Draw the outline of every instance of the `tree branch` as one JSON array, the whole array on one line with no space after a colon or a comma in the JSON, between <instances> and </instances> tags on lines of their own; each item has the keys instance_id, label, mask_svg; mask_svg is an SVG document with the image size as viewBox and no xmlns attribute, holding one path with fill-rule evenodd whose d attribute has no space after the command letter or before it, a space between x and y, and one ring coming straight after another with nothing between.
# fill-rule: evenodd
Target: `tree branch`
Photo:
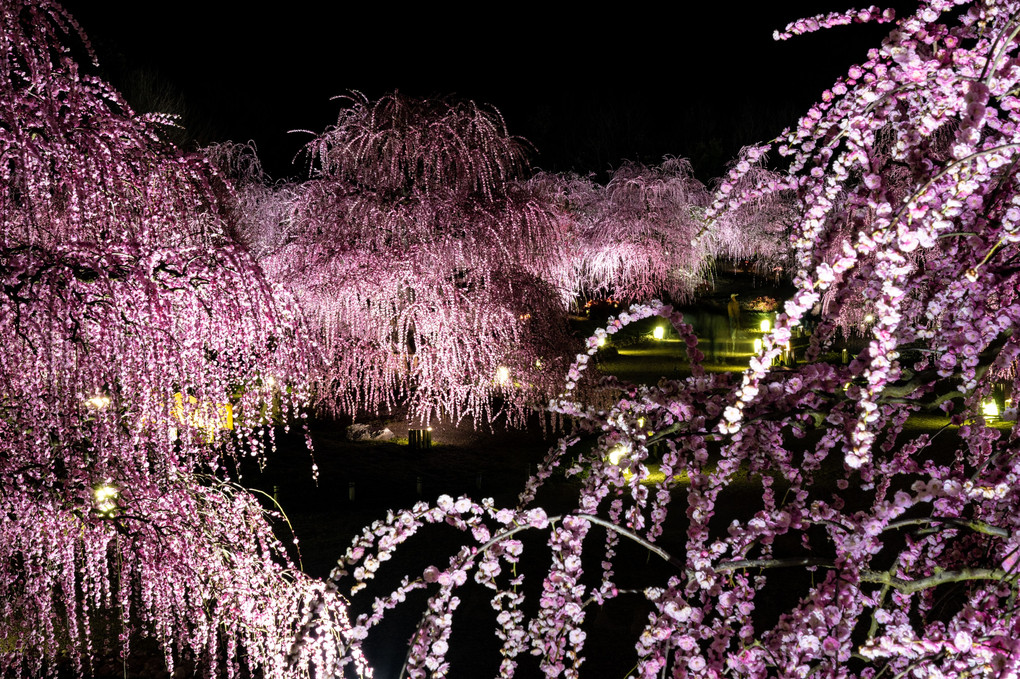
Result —
<instances>
[{"instance_id":1,"label":"tree branch","mask_svg":"<svg viewBox=\"0 0 1020 679\"><path fill-rule=\"evenodd\" d=\"M887 526L885 530L892 530L903 527L913 525L922 525L934 523L942 523L964 528L968 528L978 533L1005 538L1010 538L1010 532L1006 529L979 521L964 519L953 517L923 517L915 519L906 519L891 523Z\"/></svg>"},{"instance_id":2,"label":"tree branch","mask_svg":"<svg viewBox=\"0 0 1020 679\"><path fill-rule=\"evenodd\" d=\"M1008 573L1001 569L968 568L958 571L938 571L933 575L915 580L906 580L895 576L890 572L861 571L861 581L888 585L902 592L910 594L948 583L972 580L1002 580L1008 577Z\"/></svg>"}]
</instances>

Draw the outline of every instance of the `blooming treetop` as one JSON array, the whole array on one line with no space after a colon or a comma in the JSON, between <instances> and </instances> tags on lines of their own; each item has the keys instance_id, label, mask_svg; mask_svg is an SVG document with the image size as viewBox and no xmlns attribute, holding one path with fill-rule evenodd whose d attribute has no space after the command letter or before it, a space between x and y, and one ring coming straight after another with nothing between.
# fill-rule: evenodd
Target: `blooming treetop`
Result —
<instances>
[{"instance_id":1,"label":"blooming treetop","mask_svg":"<svg viewBox=\"0 0 1020 679\"><path fill-rule=\"evenodd\" d=\"M374 102L352 94L337 122L307 146L313 165L313 178L284 192L262 193L262 202L284 201L277 218L262 219L244 228L244 237L268 273L296 296L325 357L316 396L327 409L351 413L404 403L413 417L425 421L436 415L487 421L506 413L512 420L541 402L565 367L562 350L571 343L566 335L566 291L558 289L567 235L533 191L513 178L526 165L522 141L508 135L500 115L471 103L432 99L420 100L393 93Z\"/></svg>"},{"instance_id":2,"label":"blooming treetop","mask_svg":"<svg viewBox=\"0 0 1020 679\"><path fill-rule=\"evenodd\" d=\"M558 218L573 236L563 285L577 296L595 297L605 295L624 300L639 300L662 295L680 303L694 298L698 286L711 278L716 258L754 259L757 266L768 270L785 264L789 253L787 230L794 220L793 195L777 173L764 169L761 156L752 164L743 158L737 162L747 170L737 184L728 184L729 189L749 193L752 187L758 192L755 201L733 201L732 209L727 205L718 208L711 221L705 219L712 193L693 176L689 161L668 157L657 167L627 162L617 169L606 185L572 174L539 173L529 181L555 208Z\"/></svg>"},{"instance_id":3,"label":"blooming treetop","mask_svg":"<svg viewBox=\"0 0 1020 679\"><path fill-rule=\"evenodd\" d=\"M642 299L654 294L667 293L678 300L690 297L695 287L704 280L714 252L700 249L696 245L710 245L706 239L694 245L694 236L704 224L700 217L709 200L709 192L693 177L689 162L668 157L661 165L653 167L632 163L622 165L605 186L583 177L541 173L531 180L554 204L574 235L570 250L572 289L587 296L608 295L624 299Z\"/></svg>"}]
</instances>

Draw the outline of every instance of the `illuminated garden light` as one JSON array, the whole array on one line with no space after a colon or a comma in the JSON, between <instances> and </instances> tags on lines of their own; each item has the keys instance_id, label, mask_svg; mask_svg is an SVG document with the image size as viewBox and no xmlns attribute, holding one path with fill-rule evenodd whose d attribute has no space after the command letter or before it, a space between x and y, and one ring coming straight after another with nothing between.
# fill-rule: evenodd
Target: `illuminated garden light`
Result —
<instances>
[{"instance_id":1,"label":"illuminated garden light","mask_svg":"<svg viewBox=\"0 0 1020 679\"><path fill-rule=\"evenodd\" d=\"M94 499L96 511L102 516L107 518L114 516L119 507L117 501L119 497L119 490L108 481L94 488Z\"/></svg>"},{"instance_id":2,"label":"illuminated garden light","mask_svg":"<svg viewBox=\"0 0 1020 679\"><path fill-rule=\"evenodd\" d=\"M605 336L599 336L597 340L597 346L601 348L605 346L607 341Z\"/></svg>"},{"instance_id":3,"label":"illuminated garden light","mask_svg":"<svg viewBox=\"0 0 1020 679\"><path fill-rule=\"evenodd\" d=\"M762 349L763 344L761 338L755 338L753 341L753 349L754 353L760 353Z\"/></svg>"},{"instance_id":4,"label":"illuminated garden light","mask_svg":"<svg viewBox=\"0 0 1020 679\"><path fill-rule=\"evenodd\" d=\"M864 318L864 323L869 324L873 323L874 321L874 317L873 315L869 313Z\"/></svg>"},{"instance_id":5,"label":"illuminated garden light","mask_svg":"<svg viewBox=\"0 0 1020 679\"><path fill-rule=\"evenodd\" d=\"M233 406L229 403L216 403L200 401L197 397L179 392L174 395L174 404L171 411L176 421L203 432L205 441L213 444L217 430L234 430ZM170 432L171 440L176 440L178 436L177 427L172 427Z\"/></svg>"},{"instance_id":6,"label":"illuminated garden light","mask_svg":"<svg viewBox=\"0 0 1020 679\"><path fill-rule=\"evenodd\" d=\"M1000 413L997 403L994 399L990 399L983 402L982 407L982 414L989 419L994 419L999 417Z\"/></svg>"},{"instance_id":7,"label":"illuminated garden light","mask_svg":"<svg viewBox=\"0 0 1020 679\"><path fill-rule=\"evenodd\" d=\"M766 333L770 331L771 327L771 323L769 319L763 319L760 323L759 327L760 327L761 332Z\"/></svg>"},{"instance_id":8,"label":"illuminated garden light","mask_svg":"<svg viewBox=\"0 0 1020 679\"><path fill-rule=\"evenodd\" d=\"M88 407L97 410L102 410L109 406L111 402L111 398L107 395L97 395L86 400L85 402Z\"/></svg>"},{"instance_id":9,"label":"illuminated garden light","mask_svg":"<svg viewBox=\"0 0 1020 679\"><path fill-rule=\"evenodd\" d=\"M665 328L662 326L656 326L653 330L653 338L656 340L661 340L664 338Z\"/></svg>"},{"instance_id":10,"label":"illuminated garden light","mask_svg":"<svg viewBox=\"0 0 1020 679\"><path fill-rule=\"evenodd\" d=\"M618 444L609 451L608 456L609 463L615 466L619 465L621 461L625 458L630 451L628 446L624 444Z\"/></svg>"},{"instance_id":11,"label":"illuminated garden light","mask_svg":"<svg viewBox=\"0 0 1020 679\"><path fill-rule=\"evenodd\" d=\"M501 386L509 385L510 381L510 371L508 367L504 366L499 366L496 371L495 379L497 384Z\"/></svg>"}]
</instances>

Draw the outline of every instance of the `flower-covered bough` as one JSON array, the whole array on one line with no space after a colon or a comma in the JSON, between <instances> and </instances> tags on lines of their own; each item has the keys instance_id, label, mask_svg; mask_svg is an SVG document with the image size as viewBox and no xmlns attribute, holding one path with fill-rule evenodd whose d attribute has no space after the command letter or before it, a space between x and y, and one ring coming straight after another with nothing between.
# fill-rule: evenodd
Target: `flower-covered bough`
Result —
<instances>
[{"instance_id":1,"label":"flower-covered bough","mask_svg":"<svg viewBox=\"0 0 1020 679\"><path fill-rule=\"evenodd\" d=\"M501 676L575 676L585 669L586 641L615 598L642 599L649 613L631 646L634 676L1013 677L1020 675L1020 623L1016 615L1020 522L1020 459L1015 422L994 422L982 405L993 391L1016 394L1020 279L1018 157L1020 149L1020 4L924 1L916 13L899 20L885 42L823 95L820 103L774 144L791 159L790 180L746 193L741 178L769 147L752 148L720 186L708 218L763 198L761 191L792 191L804 207L792 233L797 290L746 371L734 377L702 371L696 337L678 312L659 303L637 306L610 323L605 334L649 315L668 318L687 345L692 374L651 387L621 385L616 405L600 411L576 402L574 394L600 344L601 331L569 370L567 390L552 407L577 419L579 429L554 448L513 509L447 497L388 516L358 537L332 576L342 591L356 592L383 573L393 550L426 524L449 523L471 536L449 562L406 577L395 590L364 609L354 595L355 636L365 635L414 590L428 590L428 602L405 663L409 676L443 676L458 633L453 612L479 586L488 588L502 651ZM630 542L664 558L668 574L633 590L634 569L617 557ZM805 361L795 368L774 368L773 361L809 313L818 316ZM579 482L572 506L555 513L534 504L557 469ZM891 21L891 13L873 8L796 22L790 34L857 21ZM840 329L864 328L867 342L850 363L822 361ZM523 567L530 549L550 559L532 572ZM546 530L546 548L527 547L527 534Z\"/></svg>"}]
</instances>

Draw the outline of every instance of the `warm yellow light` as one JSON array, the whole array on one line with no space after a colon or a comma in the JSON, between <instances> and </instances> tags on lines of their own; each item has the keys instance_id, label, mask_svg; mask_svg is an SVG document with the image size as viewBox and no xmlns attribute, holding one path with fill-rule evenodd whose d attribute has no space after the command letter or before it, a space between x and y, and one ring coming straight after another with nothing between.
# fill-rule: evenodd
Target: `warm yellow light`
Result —
<instances>
[{"instance_id":1,"label":"warm yellow light","mask_svg":"<svg viewBox=\"0 0 1020 679\"><path fill-rule=\"evenodd\" d=\"M608 459L611 465L618 466L623 458L626 457L629 451L629 447L620 443L609 450Z\"/></svg>"},{"instance_id":2,"label":"warm yellow light","mask_svg":"<svg viewBox=\"0 0 1020 679\"><path fill-rule=\"evenodd\" d=\"M100 410L109 406L111 402L111 398L106 395L98 395L86 400L85 402L88 407L93 409Z\"/></svg>"},{"instance_id":3,"label":"warm yellow light","mask_svg":"<svg viewBox=\"0 0 1020 679\"><path fill-rule=\"evenodd\" d=\"M653 330L653 338L657 340L661 340L664 338L665 328L662 326L656 326Z\"/></svg>"},{"instance_id":4,"label":"warm yellow light","mask_svg":"<svg viewBox=\"0 0 1020 679\"><path fill-rule=\"evenodd\" d=\"M266 379L266 383L270 388L275 387L276 383L276 381L274 377L270 375Z\"/></svg>"},{"instance_id":5,"label":"warm yellow light","mask_svg":"<svg viewBox=\"0 0 1020 679\"><path fill-rule=\"evenodd\" d=\"M761 332L765 333L769 332L771 328L771 324L769 319L765 319L760 322L760 328Z\"/></svg>"},{"instance_id":6,"label":"warm yellow light","mask_svg":"<svg viewBox=\"0 0 1020 679\"><path fill-rule=\"evenodd\" d=\"M107 482L95 488L94 493L94 498L96 509L102 516L111 516L117 509L117 499L119 496L119 491L115 486L111 485Z\"/></svg>"},{"instance_id":7,"label":"warm yellow light","mask_svg":"<svg viewBox=\"0 0 1020 679\"><path fill-rule=\"evenodd\" d=\"M510 380L510 371L508 367L504 366L499 366L496 371L495 379L497 384L503 386L509 384Z\"/></svg>"},{"instance_id":8,"label":"warm yellow light","mask_svg":"<svg viewBox=\"0 0 1020 679\"><path fill-rule=\"evenodd\" d=\"M874 317L873 315L869 313L864 318L864 323L869 324L874 322Z\"/></svg>"},{"instance_id":9,"label":"warm yellow light","mask_svg":"<svg viewBox=\"0 0 1020 679\"><path fill-rule=\"evenodd\" d=\"M642 428L644 427L645 419L644 417L639 417L637 421L638 428Z\"/></svg>"},{"instance_id":10,"label":"warm yellow light","mask_svg":"<svg viewBox=\"0 0 1020 679\"><path fill-rule=\"evenodd\" d=\"M606 337L604 336L599 336L597 340L597 346L600 347L604 347L606 343Z\"/></svg>"},{"instance_id":11,"label":"warm yellow light","mask_svg":"<svg viewBox=\"0 0 1020 679\"><path fill-rule=\"evenodd\" d=\"M982 413L987 418L996 418L1001 414L997 405L994 399L989 399L991 400L984 401L982 405Z\"/></svg>"},{"instance_id":12,"label":"warm yellow light","mask_svg":"<svg viewBox=\"0 0 1020 679\"><path fill-rule=\"evenodd\" d=\"M754 353L760 353L762 349L762 340L759 338L755 338L753 341Z\"/></svg>"},{"instance_id":13,"label":"warm yellow light","mask_svg":"<svg viewBox=\"0 0 1020 679\"><path fill-rule=\"evenodd\" d=\"M204 432L209 443L213 442L216 430L233 430L234 426L232 405L228 403L224 404L215 404L207 402L201 402L194 396L188 396L186 402L183 394L179 392L174 395L175 402L172 411L176 420L182 424L189 425ZM175 438L175 432L171 432L171 438Z\"/></svg>"}]
</instances>

